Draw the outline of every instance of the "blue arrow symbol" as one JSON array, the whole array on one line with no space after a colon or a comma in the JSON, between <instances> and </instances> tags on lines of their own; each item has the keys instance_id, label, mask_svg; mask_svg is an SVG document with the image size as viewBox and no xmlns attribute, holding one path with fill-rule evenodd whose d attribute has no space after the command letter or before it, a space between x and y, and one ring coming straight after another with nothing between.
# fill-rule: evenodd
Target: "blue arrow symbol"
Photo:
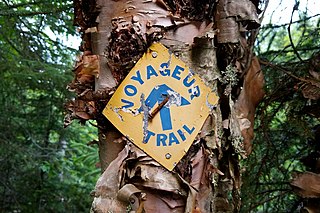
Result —
<instances>
[{"instance_id":1,"label":"blue arrow symbol","mask_svg":"<svg viewBox=\"0 0 320 213\"><path fill-rule=\"evenodd\" d=\"M181 98L181 100L175 102L173 101L170 102L175 104L179 107L180 106L188 105L191 103L183 97L182 97L177 93L171 89L171 88L164 84L163 84L154 88L151 92L147 98L145 102L146 106L150 109L154 107L157 102L159 104L163 102L166 97L171 95L172 94L177 94L180 96L177 98ZM169 104L168 102L165 106L160 109L160 115L162 127L163 130L171 130L172 128L171 114L170 111ZM171 98L170 96L169 103Z\"/></svg>"}]
</instances>

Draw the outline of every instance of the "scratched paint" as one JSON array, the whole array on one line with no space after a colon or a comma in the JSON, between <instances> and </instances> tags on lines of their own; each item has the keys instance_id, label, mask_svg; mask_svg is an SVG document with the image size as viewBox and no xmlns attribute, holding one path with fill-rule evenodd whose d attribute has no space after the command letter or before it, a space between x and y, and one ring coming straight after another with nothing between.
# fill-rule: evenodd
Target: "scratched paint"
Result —
<instances>
[{"instance_id":1,"label":"scratched paint","mask_svg":"<svg viewBox=\"0 0 320 213\"><path fill-rule=\"evenodd\" d=\"M192 72L184 63L171 53L162 45L155 42L137 63L120 85L108 103L103 113L119 130L122 134L127 136L127 138L170 171L175 166L185 154L193 142L204 122L218 101L217 95L210 90L197 75Z\"/></svg>"},{"instance_id":2,"label":"scratched paint","mask_svg":"<svg viewBox=\"0 0 320 213\"><path fill-rule=\"evenodd\" d=\"M148 124L149 110L148 106L146 106L145 102L145 98L143 92L140 97L140 101L143 114L143 121L142 125L143 123L142 129L143 127L143 141L141 142L145 142L148 131Z\"/></svg>"}]
</instances>

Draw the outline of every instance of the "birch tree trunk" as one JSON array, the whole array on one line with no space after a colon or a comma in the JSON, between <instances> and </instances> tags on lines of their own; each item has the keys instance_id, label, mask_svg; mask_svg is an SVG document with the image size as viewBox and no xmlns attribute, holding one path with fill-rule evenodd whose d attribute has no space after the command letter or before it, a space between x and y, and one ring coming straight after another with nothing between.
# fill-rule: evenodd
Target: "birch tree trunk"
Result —
<instances>
[{"instance_id":1,"label":"birch tree trunk","mask_svg":"<svg viewBox=\"0 0 320 213\"><path fill-rule=\"evenodd\" d=\"M251 141L253 137L253 125L255 108L263 96L263 77L258 61L252 54L252 47L256 34L251 32L250 37L246 36L247 31L260 27L257 13L258 1L240 0L201 1L165 0L134 0L130 1L100 0L94 1L74 0L75 10L75 24L80 27L83 41L81 47L83 54L79 59L75 71L75 79L68 87L77 93L76 99L68 105L69 113L66 117L66 126L73 119L79 119L84 122L90 119L96 120L99 131L99 150L102 173L92 194L94 198L91 211L98 212L238 212L240 208L240 189L241 185L239 161L240 157L246 157L251 151ZM168 48L177 57L188 65L220 98L218 105L213 107L201 130L189 150L172 172L168 171L129 141L103 116L102 111L115 90L135 64L153 42L159 42Z\"/></svg>"}]
</instances>

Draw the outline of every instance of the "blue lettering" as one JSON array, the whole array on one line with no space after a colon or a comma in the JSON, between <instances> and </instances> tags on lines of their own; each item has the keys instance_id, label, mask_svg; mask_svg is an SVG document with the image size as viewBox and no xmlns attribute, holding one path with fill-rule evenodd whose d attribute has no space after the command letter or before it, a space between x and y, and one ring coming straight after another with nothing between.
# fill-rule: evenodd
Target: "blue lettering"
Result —
<instances>
[{"instance_id":1,"label":"blue lettering","mask_svg":"<svg viewBox=\"0 0 320 213\"><path fill-rule=\"evenodd\" d=\"M164 67L167 68L169 67L168 63L164 62L166 63L162 63L160 66L160 74L163 76L169 76L170 74L170 69L164 69Z\"/></svg>"},{"instance_id":2,"label":"blue lettering","mask_svg":"<svg viewBox=\"0 0 320 213\"><path fill-rule=\"evenodd\" d=\"M137 94L137 90L135 86L131 85L126 85L124 89L126 95L129 96L133 96Z\"/></svg>"},{"instance_id":3,"label":"blue lettering","mask_svg":"<svg viewBox=\"0 0 320 213\"><path fill-rule=\"evenodd\" d=\"M130 101L125 99L121 99L122 103L126 104L128 104L121 107L124 108L128 108L133 106L134 104L134 103Z\"/></svg>"},{"instance_id":4,"label":"blue lettering","mask_svg":"<svg viewBox=\"0 0 320 213\"><path fill-rule=\"evenodd\" d=\"M190 92L191 94L190 96L191 100L195 97L199 97L200 95L200 90L199 86L197 86L193 87L193 88L188 90L189 94Z\"/></svg>"},{"instance_id":5,"label":"blue lettering","mask_svg":"<svg viewBox=\"0 0 320 213\"><path fill-rule=\"evenodd\" d=\"M178 131L177 131L183 142L184 140L185 142L186 138L183 132L181 132L183 131L179 129Z\"/></svg>"},{"instance_id":6,"label":"blue lettering","mask_svg":"<svg viewBox=\"0 0 320 213\"><path fill-rule=\"evenodd\" d=\"M183 70L185 69L177 65L174 70L172 74L172 77L178 80L182 79L180 77L181 71L185 71Z\"/></svg>"},{"instance_id":7,"label":"blue lettering","mask_svg":"<svg viewBox=\"0 0 320 213\"><path fill-rule=\"evenodd\" d=\"M170 130L172 129L172 125L171 118L170 108L164 107L160 110L160 114L162 127L163 130Z\"/></svg>"},{"instance_id":8,"label":"blue lettering","mask_svg":"<svg viewBox=\"0 0 320 213\"><path fill-rule=\"evenodd\" d=\"M141 86L144 82L141 77L141 75L139 69L136 73L136 76L132 76L131 79L139 82Z\"/></svg>"},{"instance_id":9,"label":"blue lettering","mask_svg":"<svg viewBox=\"0 0 320 213\"><path fill-rule=\"evenodd\" d=\"M187 75L185 79L184 78L183 83L186 87L190 87L193 83L194 85L195 79L192 79L189 83L188 80L191 75Z\"/></svg>"},{"instance_id":10,"label":"blue lettering","mask_svg":"<svg viewBox=\"0 0 320 213\"><path fill-rule=\"evenodd\" d=\"M185 129L189 134L190 136L192 133L195 129L195 128L194 126L191 130L185 125L184 124L183 129Z\"/></svg>"},{"instance_id":11,"label":"blue lettering","mask_svg":"<svg viewBox=\"0 0 320 213\"><path fill-rule=\"evenodd\" d=\"M157 134L157 144L155 145L160 146L162 143L163 146L167 146L166 142L167 136L164 134Z\"/></svg>"},{"instance_id":12,"label":"blue lettering","mask_svg":"<svg viewBox=\"0 0 320 213\"><path fill-rule=\"evenodd\" d=\"M143 143L148 143L151 136L155 136L155 133L148 130L147 133L147 134L144 139Z\"/></svg>"},{"instance_id":13,"label":"blue lettering","mask_svg":"<svg viewBox=\"0 0 320 213\"><path fill-rule=\"evenodd\" d=\"M153 65L149 65L145 68L147 68L147 78L148 80L152 77L151 76L155 75L153 76L158 76L158 75L152 66Z\"/></svg>"},{"instance_id":14,"label":"blue lettering","mask_svg":"<svg viewBox=\"0 0 320 213\"><path fill-rule=\"evenodd\" d=\"M169 132L169 146L173 145L171 144L174 143L179 144L179 142L177 138L172 131L170 134Z\"/></svg>"}]
</instances>

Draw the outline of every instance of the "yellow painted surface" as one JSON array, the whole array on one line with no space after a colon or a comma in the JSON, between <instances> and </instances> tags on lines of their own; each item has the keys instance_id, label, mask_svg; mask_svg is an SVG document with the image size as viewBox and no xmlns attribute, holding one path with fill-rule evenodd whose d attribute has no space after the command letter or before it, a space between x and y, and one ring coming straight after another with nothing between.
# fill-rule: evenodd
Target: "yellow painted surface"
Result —
<instances>
[{"instance_id":1,"label":"yellow painted surface","mask_svg":"<svg viewBox=\"0 0 320 213\"><path fill-rule=\"evenodd\" d=\"M197 75L193 74L187 66L172 54L170 54L168 49L159 43L154 43L147 51L137 63L120 85L104 109L103 113L115 126L119 131L141 149L166 168L171 171L180 160L186 153L200 130L210 111L210 106L217 105L218 97L202 81ZM167 101L161 109L157 112L156 108L165 100ZM156 114L153 118L148 118L148 114Z\"/></svg>"}]
</instances>

